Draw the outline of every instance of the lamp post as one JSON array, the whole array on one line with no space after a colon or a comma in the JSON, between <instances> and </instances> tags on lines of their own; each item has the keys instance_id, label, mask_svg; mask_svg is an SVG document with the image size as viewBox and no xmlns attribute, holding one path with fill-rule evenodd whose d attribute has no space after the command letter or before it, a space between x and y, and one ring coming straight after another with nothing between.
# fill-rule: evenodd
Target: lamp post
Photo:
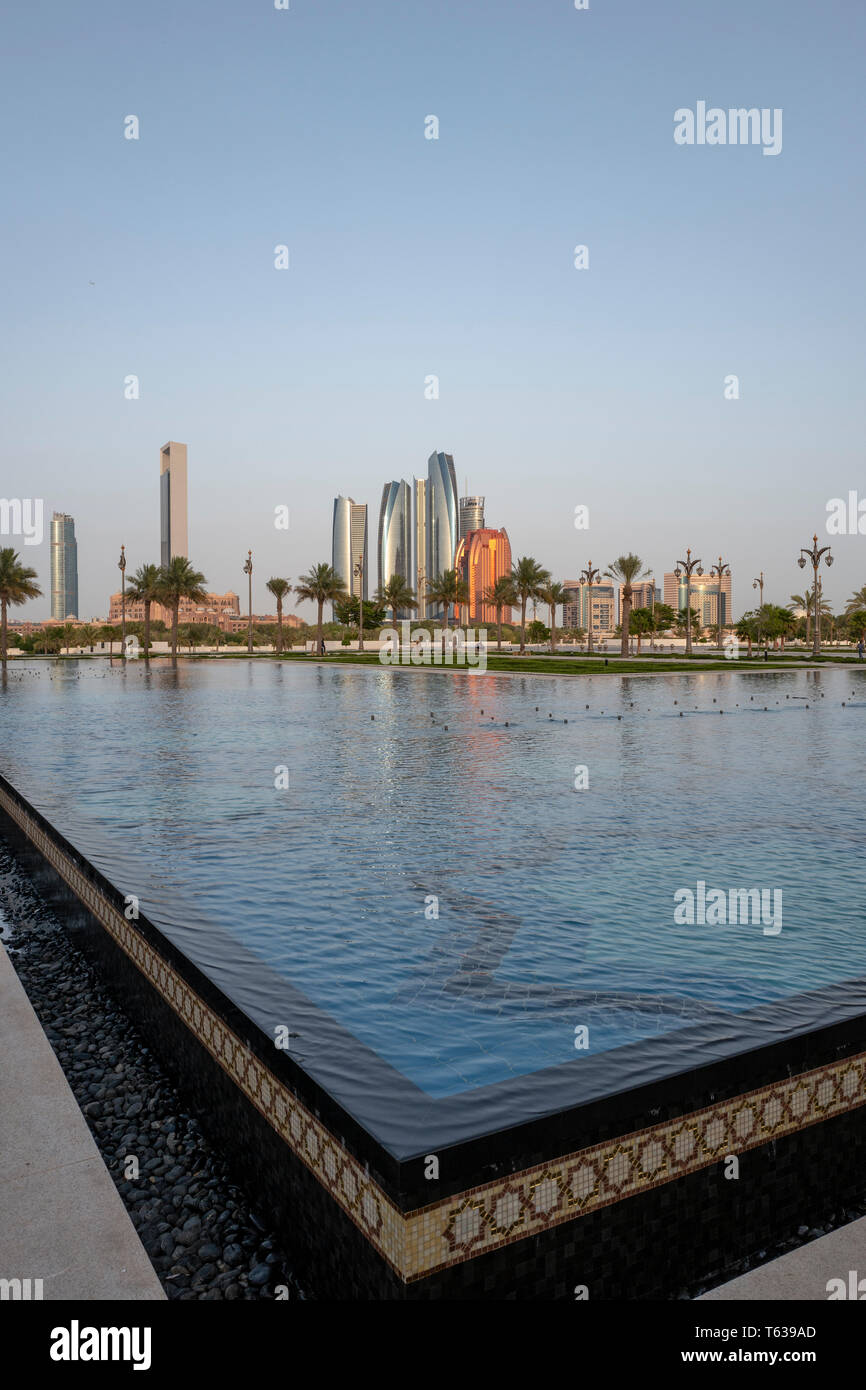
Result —
<instances>
[{"instance_id":1,"label":"lamp post","mask_svg":"<svg viewBox=\"0 0 866 1390\"><path fill-rule=\"evenodd\" d=\"M830 545L818 548L818 536L814 533L812 549L802 547L800 556L797 562L800 568L805 568L806 564L812 562L814 581L813 585L814 607L813 636L813 658L818 658L820 654L820 614L819 579L818 574L821 557L825 555L825 563L828 567L832 565L833 559Z\"/></svg>"},{"instance_id":2,"label":"lamp post","mask_svg":"<svg viewBox=\"0 0 866 1390\"><path fill-rule=\"evenodd\" d=\"M684 572L686 576L686 641L685 656L691 656L692 652L690 595L691 595L691 575L694 570L701 577L704 572L701 566L700 559L692 559L689 547L686 553L686 559L678 561L674 572L677 579L681 578Z\"/></svg>"},{"instance_id":3,"label":"lamp post","mask_svg":"<svg viewBox=\"0 0 866 1390\"><path fill-rule=\"evenodd\" d=\"M126 654L126 617L125 594L125 572L126 566L125 547L122 543L118 566L121 572L122 586L122 654L125 660Z\"/></svg>"},{"instance_id":4,"label":"lamp post","mask_svg":"<svg viewBox=\"0 0 866 1390\"><path fill-rule=\"evenodd\" d=\"M710 575L718 577L717 610L718 636L718 649L720 652L723 648L722 594L722 580L725 575L730 575L730 567L720 556L718 562L711 566Z\"/></svg>"},{"instance_id":5,"label":"lamp post","mask_svg":"<svg viewBox=\"0 0 866 1390\"><path fill-rule=\"evenodd\" d=\"M588 654L592 654L593 648L592 609L592 588L594 581L602 577L599 569L593 568L591 560L579 576L580 582L588 586L588 603L587 607L588 617Z\"/></svg>"},{"instance_id":6,"label":"lamp post","mask_svg":"<svg viewBox=\"0 0 866 1390\"><path fill-rule=\"evenodd\" d=\"M243 568L243 572L248 575L248 651L251 655L253 651L252 610L252 577L253 569L251 549Z\"/></svg>"},{"instance_id":7,"label":"lamp post","mask_svg":"<svg viewBox=\"0 0 866 1390\"><path fill-rule=\"evenodd\" d=\"M364 648L363 643L363 624L364 620L363 605L363 581L364 565L362 556L356 563L354 567L353 574L359 581L359 653L363 652Z\"/></svg>"},{"instance_id":8,"label":"lamp post","mask_svg":"<svg viewBox=\"0 0 866 1390\"><path fill-rule=\"evenodd\" d=\"M760 614L763 608L763 600L764 578L763 571L761 571L759 577L753 580L753 589L760 589L759 616L757 628L757 640L759 646L761 641L760 622Z\"/></svg>"}]
</instances>

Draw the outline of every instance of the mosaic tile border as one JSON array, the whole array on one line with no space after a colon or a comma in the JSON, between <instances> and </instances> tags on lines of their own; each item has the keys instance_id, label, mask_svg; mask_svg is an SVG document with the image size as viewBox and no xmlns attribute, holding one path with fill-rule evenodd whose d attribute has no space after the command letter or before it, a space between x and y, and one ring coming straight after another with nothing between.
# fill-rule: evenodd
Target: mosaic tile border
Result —
<instances>
[{"instance_id":1,"label":"mosaic tile border","mask_svg":"<svg viewBox=\"0 0 866 1390\"><path fill-rule=\"evenodd\" d=\"M282 1139L315 1176L393 1269L399 1274L405 1218L364 1168L257 1056L67 856L16 801L0 787L0 808L6 811L97 920Z\"/></svg>"},{"instance_id":2,"label":"mosaic tile border","mask_svg":"<svg viewBox=\"0 0 866 1390\"><path fill-rule=\"evenodd\" d=\"M672 1120L600 1143L403 1214L365 1169L227 1025L42 829L21 804L0 787L0 804L231 1079L404 1282L412 1282L706 1168L724 1159L866 1105L866 1052L775 1082Z\"/></svg>"},{"instance_id":3,"label":"mosaic tile border","mask_svg":"<svg viewBox=\"0 0 866 1390\"><path fill-rule=\"evenodd\" d=\"M417 1278L541 1232L634 1195L645 1192L762 1145L866 1105L866 1052L762 1087L670 1121L612 1139L459 1194L408 1215L404 1278Z\"/></svg>"}]
</instances>

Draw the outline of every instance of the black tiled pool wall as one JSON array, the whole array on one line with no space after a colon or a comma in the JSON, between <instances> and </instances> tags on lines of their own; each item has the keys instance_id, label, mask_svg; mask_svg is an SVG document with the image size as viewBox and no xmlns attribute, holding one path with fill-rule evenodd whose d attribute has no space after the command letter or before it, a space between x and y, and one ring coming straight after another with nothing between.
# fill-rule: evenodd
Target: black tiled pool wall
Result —
<instances>
[{"instance_id":1,"label":"black tiled pool wall","mask_svg":"<svg viewBox=\"0 0 866 1390\"><path fill-rule=\"evenodd\" d=\"M721 1159L557 1224L405 1281L304 1164L17 825L5 812L0 821L5 835L87 953L93 956L208 1130L281 1231L298 1271L316 1296L353 1299L446 1298L574 1299L576 1286L587 1286L590 1298L668 1297L703 1278L722 1274L733 1262L836 1212L863 1193L866 1109L861 1100L850 1109L749 1149L739 1156L740 1176L729 1180ZM136 928L358 1162L399 1211L407 1213L588 1148L866 1051L866 1019L857 1017L763 1048L438 1151L440 1178L432 1183L425 1176L425 1155L397 1159L360 1126L142 917ZM20 797L15 797L45 833L123 911L123 898Z\"/></svg>"}]
</instances>

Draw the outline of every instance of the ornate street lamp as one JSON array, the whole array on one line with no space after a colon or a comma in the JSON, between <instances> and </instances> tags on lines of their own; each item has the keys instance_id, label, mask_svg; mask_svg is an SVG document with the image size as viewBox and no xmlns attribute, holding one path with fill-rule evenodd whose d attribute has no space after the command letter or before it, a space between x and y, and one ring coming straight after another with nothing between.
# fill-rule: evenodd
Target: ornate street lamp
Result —
<instances>
[{"instance_id":1,"label":"ornate street lamp","mask_svg":"<svg viewBox=\"0 0 866 1390\"><path fill-rule=\"evenodd\" d=\"M762 611L763 601L764 579L763 571L761 571L759 577L753 580L753 589L760 589L759 616ZM757 627L757 640L759 646L761 637L760 632L760 615Z\"/></svg>"},{"instance_id":2,"label":"ornate street lamp","mask_svg":"<svg viewBox=\"0 0 866 1390\"><path fill-rule=\"evenodd\" d=\"M253 651L252 608L252 578L253 568L251 550L250 550L246 561L243 567L243 571L248 577L248 651L251 655Z\"/></svg>"},{"instance_id":3,"label":"ornate street lamp","mask_svg":"<svg viewBox=\"0 0 866 1390\"><path fill-rule=\"evenodd\" d=\"M722 578L731 573L729 564L723 561L720 555L718 562L711 566L710 575L718 578L717 604L718 648L720 652L723 648L722 593Z\"/></svg>"},{"instance_id":4,"label":"ornate street lamp","mask_svg":"<svg viewBox=\"0 0 866 1390\"><path fill-rule=\"evenodd\" d=\"M820 654L820 599L818 574L821 557L825 555L825 563L828 567L832 565L833 559L830 545L818 548L818 536L814 533L812 549L801 548L801 554L797 562L800 568L804 568L809 561L812 565L814 581L813 585L814 607L813 638L813 658L818 658Z\"/></svg>"},{"instance_id":5,"label":"ornate street lamp","mask_svg":"<svg viewBox=\"0 0 866 1390\"><path fill-rule=\"evenodd\" d=\"M354 576L359 579L359 653L364 651L363 640L363 624L364 620L363 605L363 575L364 571L363 556L355 564L353 572Z\"/></svg>"},{"instance_id":6,"label":"ornate street lamp","mask_svg":"<svg viewBox=\"0 0 866 1390\"><path fill-rule=\"evenodd\" d=\"M692 559L689 547L686 553L686 559L678 561L674 573L678 581L684 572L686 576L686 641L685 656L692 656L691 621L691 608L690 604L691 586L691 577L693 570L701 577L704 572L702 568L700 559Z\"/></svg>"},{"instance_id":7,"label":"ornate street lamp","mask_svg":"<svg viewBox=\"0 0 866 1390\"><path fill-rule=\"evenodd\" d=\"M588 620L588 654L592 654L593 648L593 636L592 589L593 583L601 577L601 570L593 568L591 560L579 577L581 583L588 586L588 602L587 606Z\"/></svg>"},{"instance_id":8,"label":"ornate street lamp","mask_svg":"<svg viewBox=\"0 0 866 1390\"><path fill-rule=\"evenodd\" d=\"M122 653L125 660L126 655L126 617L125 594L125 571L126 567L125 546L122 544L118 566L121 572L122 584Z\"/></svg>"}]
</instances>

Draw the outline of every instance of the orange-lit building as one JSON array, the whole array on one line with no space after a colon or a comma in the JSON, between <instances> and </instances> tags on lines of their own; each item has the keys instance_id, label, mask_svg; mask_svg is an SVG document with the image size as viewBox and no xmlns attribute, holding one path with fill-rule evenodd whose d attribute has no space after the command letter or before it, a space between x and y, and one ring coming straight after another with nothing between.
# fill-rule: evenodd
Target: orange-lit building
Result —
<instances>
[{"instance_id":1,"label":"orange-lit building","mask_svg":"<svg viewBox=\"0 0 866 1390\"><path fill-rule=\"evenodd\" d=\"M510 573L512 564L510 543L506 531L486 528L468 532L458 545L455 560L455 570L468 586L470 604L458 606L458 622L465 626L478 623L494 623L498 620L495 606L484 602L484 592L500 578ZM505 608L502 615L504 622L510 622L512 614L510 608Z\"/></svg>"}]
</instances>

